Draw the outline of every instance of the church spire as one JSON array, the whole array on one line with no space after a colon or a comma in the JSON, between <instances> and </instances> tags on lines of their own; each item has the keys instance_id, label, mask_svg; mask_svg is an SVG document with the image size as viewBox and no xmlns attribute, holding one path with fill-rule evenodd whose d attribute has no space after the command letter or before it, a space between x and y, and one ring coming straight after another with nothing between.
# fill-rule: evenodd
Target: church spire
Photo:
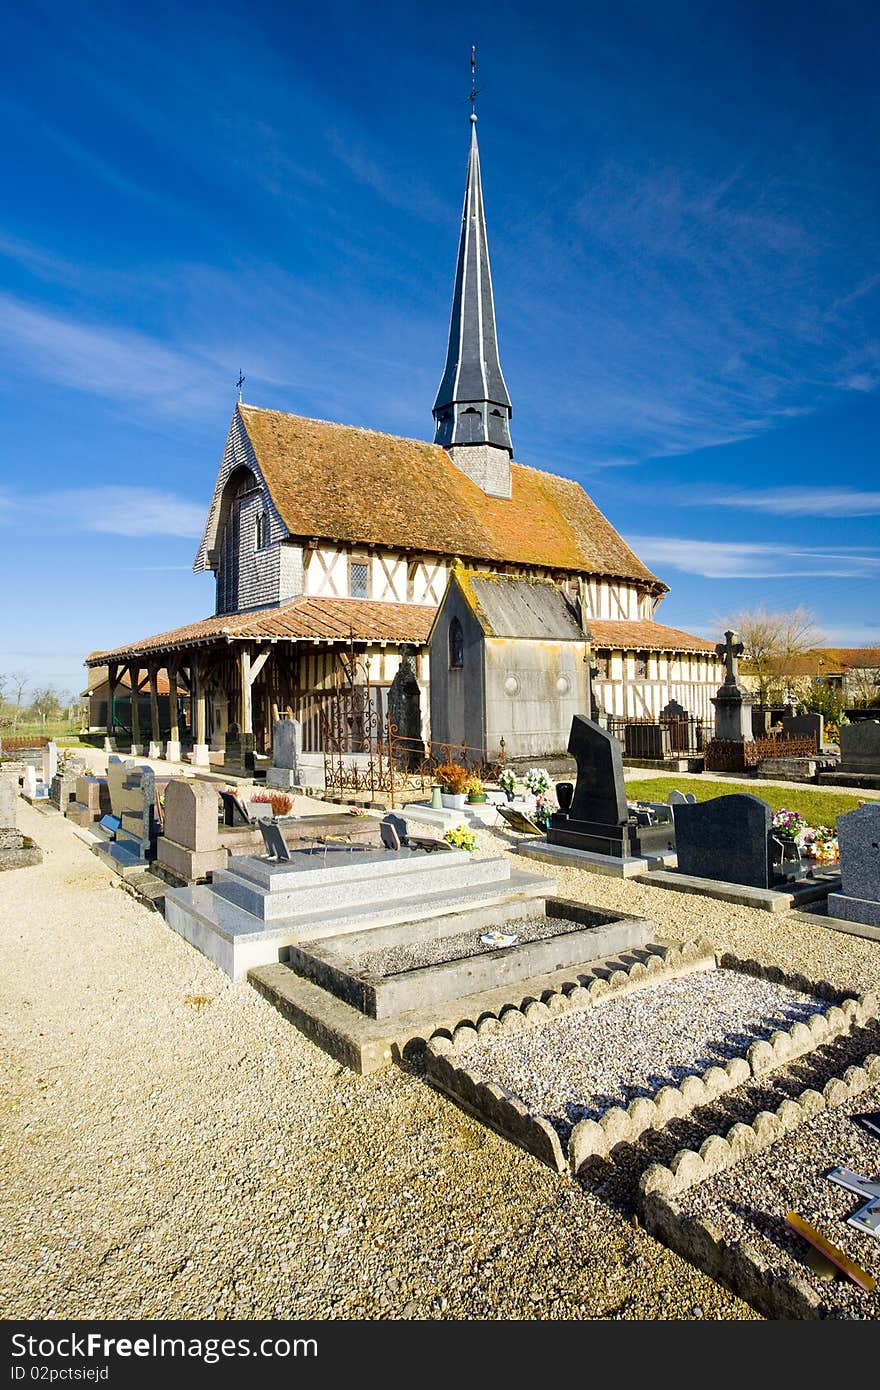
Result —
<instances>
[{"instance_id":1,"label":"church spire","mask_svg":"<svg viewBox=\"0 0 880 1390\"><path fill-rule=\"evenodd\" d=\"M446 448L455 462L489 493L510 496L511 404L500 365L476 130L477 116L472 111L470 148L446 362L433 410L436 443Z\"/></svg>"}]
</instances>

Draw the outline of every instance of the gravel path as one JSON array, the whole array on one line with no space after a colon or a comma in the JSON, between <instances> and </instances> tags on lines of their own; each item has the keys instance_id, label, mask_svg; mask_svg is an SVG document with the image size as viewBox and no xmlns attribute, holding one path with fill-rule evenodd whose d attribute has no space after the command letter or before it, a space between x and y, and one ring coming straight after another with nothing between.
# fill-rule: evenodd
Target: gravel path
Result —
<instances>
[{"instance_id":1,"label":"gravel path","mask_svg":"<svg viewBox=\"0 0 880 1390\"><path fill-rule=\"evenodd\" d=\"M611 1105L625 1105L640 1095L652 1097L665 1085L678 1085L687 1074L698 1074L743 1053L750 1044L828 1007L820 1000L764 980L719 968L660 982L655 986L603 1002L599 1007L566 1015L525 1032L490 1037L465 1053L467 1067L483 1081L494 1082L514 1092L530 1109L550 1120L565 1145L574 1125L582 1118L598 1119Z\"/></svg>"},{"instance_id":2,"label":"gravel path","mask_svg":"<svg viewBox=\"0 0 880 1390\"><path fill-rule=\"evenodd\" d=\"M880 1086L860 1095L857 1102L828 1110L760 1153L737 1165L735 1169L707 1180L679 1199L684 1212L700 1215L717 1225L727 1237L752 1241L777 1272L797 1273L810 1282L835 1316L851 1319L880 1317L880 1289L868 1293L843 1275L829 1281L820 1279L803 1260L809 1246L785 1222L786 1211L795 1210L880 1282L880 1239L849 1226L846 1219L866 1200L828 1180L825 1174L838 1165L875 1181L880 1173L880 1141L853 1124L851 1114L880 1110Z\"/></svg>"},{"instance_id":3,"label":"gravel path","mask_svg":"<svg viewBox=\"0 0 880 1390\"><path fill-rule=\"evenodd\" d=\"M63 821L20 803L20 827L44 848L43 866L0 874L0 1097L4 1118L0 1143L0 1316L31 1318L454 1318L575 1319L754 1318L747 1305L656 1242L605 1203L516 1150L410 1074L395 1068L364 1079L344 1070L306 1040L246 983L234 984L123 890ZM880 945L745 909L566 869L557 876L561 895L653 918L662 936L679 940L706 932L719 944L860 990L880 981ZM484 849L507 848L509 840L481 831Z\"/></svg>"}]
</instances>

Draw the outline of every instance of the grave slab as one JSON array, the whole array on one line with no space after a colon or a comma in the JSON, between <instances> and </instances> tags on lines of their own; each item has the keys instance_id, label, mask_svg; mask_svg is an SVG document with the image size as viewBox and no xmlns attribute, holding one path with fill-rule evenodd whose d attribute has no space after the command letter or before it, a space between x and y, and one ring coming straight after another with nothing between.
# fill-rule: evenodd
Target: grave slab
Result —
<instances>
[{"instance_id":1,"label":"grave slab","mask_svg":"<svg viewBox=\"0 0 880 1390\"><path fill-rule=\"evenodd\" d=\"M483 942L483 925L466 914L396 927L387 954L400 965L381 974L376 964L379 932L363 932L290 947L288 962L293 968L371 1017L385 1019L416 1009L427 1010L440 1003L562 969L583 969L597 959L647 944L655 932L652 922L550 899L540 920L556 929L544 936L498 948ZM527 915L524 904L519 917L506 922L503 927L514 938L537 919ZM435 963L419 963L431 950L441 958Z\"/></svg>"},{"instance_id":2,"label":"grave slab","mask_svg":"<svg viewBox=\"0 0 880 1390\"><path fill-rule=\"evenodd\" d=\"M649 886L705 896L770 912L782 912L812 902L822 901L835 891L841 880L836 872L816 872L814 877L793 882L780 889L767 889L686 874L676 870L654 869L649 872L632 875L636 880Z\"/></svg>"},{"instance_id":3,"label":"grave slab","mask_svg":"<svg viewBox=\"0 0 880 1390\"><path fill-rule=\"evenodd\" d=\"M555 885L546 877L511 869L507 860L497 860L494 874L483 868L463 883L458 880L464 871L456 851L442 856L447 876L437 871L440 856L410 851L368 851L354 854L334 848L327 851L330 868L323 868L324 855L312 856L313 872L322 877L307 887L308 871L301 868L304 851L297 851L290 862L278 864L245 857L230 860L230 870L217 875L210 886L174 890L166 894L165 912L167 923L234 978L239 979L253 966L286 959L289 946L296 941L323 938L362 926L403 922L497 904L501 907L524 898L547 897ZM374 861L373 882L366 863L340 864L340 860ZM401 861L402 867L388 866L388 859ZM244 902L257 909L260 916L240 904ZM287 917L278 913L279 906L289 910Z\"/></svg>"},{"instance_id":4,"label":"grave slab","mask_svg":"<svg viewBox=\"0 0 880 1390\"><path fill-rule=\"evenodd\" d=\"M656 866L663 867L676 864L675 851L664 854L637 856L623 858L542 842L536 838L522 839L515 847L515 852L521 856L551 865L582 868L586 871L623 879L636 878Z\"/></svg>"}]
</instances>

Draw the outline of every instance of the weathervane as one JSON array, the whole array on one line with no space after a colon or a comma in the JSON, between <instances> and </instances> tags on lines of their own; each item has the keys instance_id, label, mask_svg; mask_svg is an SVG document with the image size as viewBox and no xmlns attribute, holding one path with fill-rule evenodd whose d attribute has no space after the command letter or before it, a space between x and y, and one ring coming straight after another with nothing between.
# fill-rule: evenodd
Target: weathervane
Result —
<instances>
[{"instance_id":1,"label":"weathervane","mask_svg":"<svg viewBox=\"0 0 880 1390\"><path fill-rule=\"evenodd\" d=\"M475 76L476 72L476 52L475 45L472 45L471 52L471 70L472 82L471 91L468 99L471 104L471 119L476 122L475 104L479 89L477 89Z\"/></svg>"},{"instance_id":2,"label":"weathervane","mask_svg":"<svg viewBox=\"0 0 880 1390\"><path fill-rule=\"evenodd\" d=\"M239 378L236 383L238 394L239 403L242 403L242 387L246 379L240 368Z\"/></svg>"}]
</instances>

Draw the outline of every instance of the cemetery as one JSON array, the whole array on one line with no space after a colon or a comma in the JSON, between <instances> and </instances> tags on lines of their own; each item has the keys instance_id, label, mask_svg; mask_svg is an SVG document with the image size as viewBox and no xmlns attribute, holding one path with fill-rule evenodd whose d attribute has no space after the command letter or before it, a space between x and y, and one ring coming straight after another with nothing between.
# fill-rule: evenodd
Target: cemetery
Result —
<instances>
[{"instance_id":1,"label":"cemetery","mask_svg":"<svg viewBox=\"0 0 880 1390\"><path fill-rule=\"evenodd\" d=\"M150 527L179 541L193 533L187 481L163 493L114 481L112 515L87 518L101 586L125 587L125 608L96 608L81 744L17 732L25 676L0 751L0 986L11 1065L3 1078L4 1282L13 1316L37 1319L205 1319L878 1320L880 1307L880 720L866 702L848 719L814 668L815 709L791 691L772 709L739 618L712 619L712 638L657 621L668 589L564 466L570 448L614 498L602 471L647 464L627 496L626 533L648 558L700 579L773 577L807 577L809 564L874 566L855 543L785 552L747 539L742 492L700 474L684 489L669 461L808 417L769 359L784 316L723 348L726 406L699 437L663 376L622 387L567 344L565 372L530 409L546 430L551 468L514 457L512 401L502 374L472 86L466 183L447 343L427 440L291 412L279 365L265 405L236 400L211 472L192 570L211 584L207 615L192 622ZM213 347L184 386L186 325L210 268L196 265L174 353L124 326L126 391L139 378L169 458L182 459L212 393ZM765 272L793 231L762 216L767 247L754 257L748 211L686 193L695 255L711 242L695 219L713 213ZM813 494L777 469L752 508L763 523L822 515ZM622 237L650 200L643 190L594 227L582 206L575 240ZM309 378L314 346L302 331L302 401L337 403L350 384ZM803 308L803 321L823 324L861 311L865 286ZM677 540L665 503L714 519L716 540ZM80 389L61 355L79 340L73 319L46 354L55 386ZM604 398L633 425L625 441L601 418L583 451L589 417ZM680 213L658 182L650 215L671 242ZM57 513L100 510L90 487L56 491ZM762 363L766 400L744 414L746 361ZM706 387L663 322L671 372ZM403 429L411 386L389 375L382 389ZM829 395L877 385L853 359ZM337 155L356 182L376 186L378 163ZM15 247L54 284L68 261ZM119 564L118 539L149 544L151 564ZM106 345L96 356L111 402L123 397ZM832 517L874 516L876 496L861 492ZM150 595L149 635L135 636L136 584ZM653 342L647 312L636 336L622 319L608 340ZM655 489L656 535L633 522ZM351 333L365 316L352 273ZM877 673L868 647L845 669ZM348 237L341 217L329 241L339 255ZM371 423L367 397L345 407ZM20 314L36 342L37 308ZM229 157L243 179L260 165ZM372 356L395 355L374 333ZM160 606L173 591L175 627Z\"/></svg>"}]
</instances>

